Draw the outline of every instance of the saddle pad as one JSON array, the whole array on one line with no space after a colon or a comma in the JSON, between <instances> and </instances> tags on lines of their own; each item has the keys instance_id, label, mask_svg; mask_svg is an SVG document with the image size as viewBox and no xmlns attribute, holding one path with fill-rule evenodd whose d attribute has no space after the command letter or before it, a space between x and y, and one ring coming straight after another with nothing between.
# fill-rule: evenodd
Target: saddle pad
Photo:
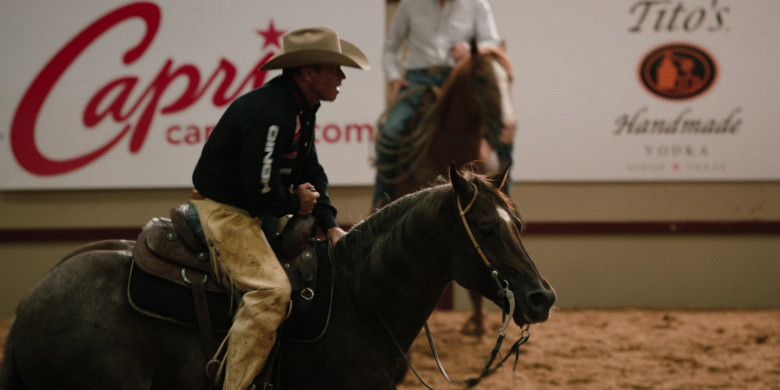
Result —
<instances>
[{"instance_id":1,"label":"saddle pad","mask_svg":"<svg viewBox=\"0 0 780 390\"><path fill-rule=\"evenodd\" d=\"M132 307L140 313L195 329L199 329L194 307L194 302L190 288L150 274L139 268L134 261L131 267L127 290L127 297ZM231 326L233 314L230 297L227 292L219 292L207 291L206 295L213 332L226 333Z\"/></svg>"},{"instance_id":2,"label":"saddle pad","mask_svg":"<svg viewBox=\"0 0 780 390\"><path fill-rule=\"evenodd\" d=\"M136 311L149 316L195 329L199 329L190 286L180 281L173 282L169 275L151 273L140 267L134 259L131 267L127 290L128 301ZM325 333L330 319L333 291L333 277L330 241L314 240L314 249L317 255L316 290L313 298L305 303L297 291L293 292L293 313L284 323L281 330L283 338L300 342L315 341ZM232 323L233 307L239 303L240 297L236 296L233 303L227 290L206 288L206 295L213 332L227 333ZM134 254L155 257L143 244Z\"/></svg>"}]
</instances>

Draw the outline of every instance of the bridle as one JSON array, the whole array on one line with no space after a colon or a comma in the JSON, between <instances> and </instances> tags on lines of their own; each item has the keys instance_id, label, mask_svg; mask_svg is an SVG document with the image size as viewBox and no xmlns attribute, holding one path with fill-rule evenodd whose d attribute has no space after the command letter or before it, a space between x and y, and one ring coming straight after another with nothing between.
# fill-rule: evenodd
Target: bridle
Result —
<instances>
[{"instance_id":1,"label":"bridle","mask_svg":"<svg viewBox=\"0 0 780 390\"><path fill-rule=\"evenodd\" d=\"M473 245L482 260L490 271L491 278L495 281L498 287L498 298L506 298L505 303L502 307L503 325L497 332L497 340L479 376L464 380L454 380L449 377L442 365L427 322L424 325L426 333L433 356L442 375L450 383L467 387L473 387L486 377L497 371L510 356L515 355L514 369L516 367L519 356L519 347L527 341L530 336L529 328L530 324L526 323L521 329L521 334L519 338L512 346L506 356L497 358L500 353L500 348L506 336L506 330L513 317L516 305L514 294L509 288L508 280L504 279L502 284L499 271L489 260L477 241L466 218L466 214L470 211L478 196L478 187L472 182L471 184L474 190L474 196L464 209L461 202L460 196L456 195L458 209L460 218ZM424 381L414 367L382 318L377 315L411 370L423 385L432 390L434 389Z\"/></svg>"}]
</instances>

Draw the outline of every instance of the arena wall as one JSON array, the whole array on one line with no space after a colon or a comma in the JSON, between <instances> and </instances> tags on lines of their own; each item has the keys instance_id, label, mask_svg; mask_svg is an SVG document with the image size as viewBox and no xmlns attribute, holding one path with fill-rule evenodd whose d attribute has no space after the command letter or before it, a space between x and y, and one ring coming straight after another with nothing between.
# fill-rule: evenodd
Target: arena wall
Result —
<instances>
[{"instance_id":1,"label":"arena wall","mask_svg":"<svg viewBox=\"0 0 780 390\"><path fill-rule=\"evenodd\" d=\"M780 254L780 234L777 228L780 217L780 183L643 183L559 184L517 183L513 188L512 197L527 223L524 243L541 271L558 291L560 308L604 308L627 307L658 308L780 308ZM0 318L11 316L17 304L61 257L85 242L113 234L131 239L150 218L167 215L172 206L186 201L189 189L171 190L0 192ZM369 211L371 187L338 187L330 191L339 212L339 224L347 226L364 218ZM454 309L468 310L470 305L463 291L455 289ZM656 227L669 225L666 231Z\"/></svg>"},{"instance_id":2,"label":"arena wall","mask_svg":"<svg viewBox=\"0 0 780 390\"><path fill-rule=\"evenodd\" d=\"M780 307L780 203L780 181L747 182L699 182L604 182L578 183L517 182L511 194L527 223L524 243L541 271L558 291L560 308L776 308ZM187 201L189 188L136 190L4 191L0 193L0 318L11 317L18 303L62 256L84 243L101 238L132 238L150 218L167 215L170 207ZM369 212L371 188L364 186L331 187L331 196L339 210L338 223L348 226L364 218ZM470 306L463 289L455 289L453 308L466 311ZM391 16L395 5L389 0L387 18Z\"/></svg>"}]
</instances>

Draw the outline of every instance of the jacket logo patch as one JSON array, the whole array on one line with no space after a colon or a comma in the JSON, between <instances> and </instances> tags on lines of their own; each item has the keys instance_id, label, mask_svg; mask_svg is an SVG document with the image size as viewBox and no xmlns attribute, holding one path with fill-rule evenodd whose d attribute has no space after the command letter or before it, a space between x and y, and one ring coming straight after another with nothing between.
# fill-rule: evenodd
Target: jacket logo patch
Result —
<instances>
[{"instance_id":1,"label":"jacket logo patch","mask_svg":"<svg viewBox=\"0 0 780 390\"><path fill-rule=\"evenodd\" d=\"M279 131L279 127L275 125L269 126L264 152L263 164L261 172L261 180L262 186L261 193L265 194L271 191L270 184L273 160L273 153L276 141Z\"/></svg>"}]
</instances>

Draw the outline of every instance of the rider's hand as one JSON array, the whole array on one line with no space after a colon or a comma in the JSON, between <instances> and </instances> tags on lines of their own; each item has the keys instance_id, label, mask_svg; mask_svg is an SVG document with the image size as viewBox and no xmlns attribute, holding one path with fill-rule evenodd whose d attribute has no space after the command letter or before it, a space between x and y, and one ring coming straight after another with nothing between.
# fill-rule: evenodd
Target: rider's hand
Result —
<instances>
[{"instance_id":1,"label":"rider's hand","mask_svg":"<svg viewBox=\"0 0 780 390\"><path fill-rule=\"evenodd\" d=\"M334 245L342 236L343 236L347 233L342 229L338 227L334 227L329 229L328 229L327 233L328 237Z\"/></svg>"},{"instance_id":2,"label":"rider's hand","mask_svg":"<svg viewBox=\"0 0 780 390\"><path fill-rule=\"evenodd\" d=\"M401 79L395 79L390 82L390 90L387 97L387 102L388 108L394 102L401 88L410 86L407 80Z\"/></svg>"},{"instance_id":3,"label":"rider's hand","mask_svg":"<svg viewBox=\"0 0 780 390\"><path fill-rule=\"evenodd\" d=\"M295 192L298 196L300 200L300 208L297 215L308 215L312 213L313 209L316 204L316 202L320 195L316 190L314 186L307 182L300 185L295 189Z\"/></svg>"},{"instance_id":4,"label":"rider's hand","mask_svg":"<svg viewBox=\"0 0 780 390\"><path fill-rule=\"evenodd\" d=\"M458 61L470 55L470 44L464 41L460 41L452 47L451 52L450 50L450 55L454 60Z\"/></svg>"}]
</instances>

